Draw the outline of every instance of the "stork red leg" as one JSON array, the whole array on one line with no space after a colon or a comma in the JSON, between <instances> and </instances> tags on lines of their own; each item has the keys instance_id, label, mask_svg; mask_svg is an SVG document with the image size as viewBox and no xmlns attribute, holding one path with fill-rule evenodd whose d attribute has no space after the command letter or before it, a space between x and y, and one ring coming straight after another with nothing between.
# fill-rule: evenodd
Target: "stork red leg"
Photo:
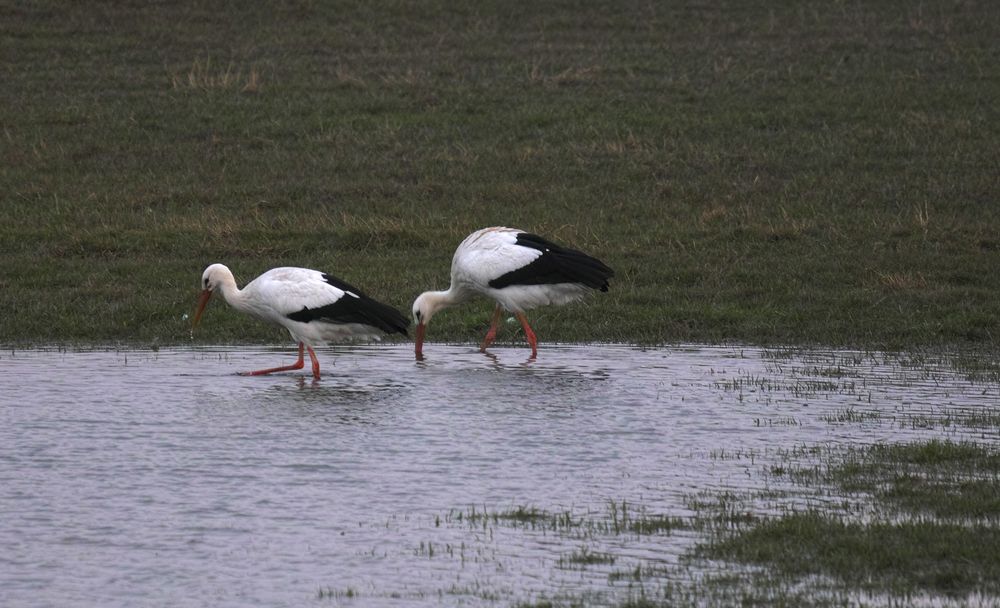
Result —
<instances>
[{"instance_id":1,"label":"stork red leg","mask_svg":"<svg viewBox=\"0 0 1000 608\"><path fill-rule=\"evenodd\" d=\"M265 375L270 373L302 369L304 366L304 351L305 347L304 343L300 342L298 348L298 360L292 365L254 371L246 372L241 372L240 375L249 376ZM314 374L318 379L318 363L310 346L310 356L313 357Z\"/></svg>"},{"instance_id":2,"label":"stork red leg","mask_svg":"<svg viewBox=\"0 0 1000 608\"><path fill-rule=\"evenodd\" d=\"M518 312L516 315L519 320L520 321L525 332L526 338L532 350L531 358L537 358L537 339L523 312Z\"/></svg>"},{"instance_id":3,"label":"stork red leg","mask_svg":"<svg viewBox=\"0 0 1000 608\"><path fill-rule=\"evenodd\" d=\"M490 327L481 345L480 352L485 352L486 348L492 344L496 337L498 325L502 312L502 307L497 303L491 322Z\"/></svg>"},{"instance_id":4,"label":"stork red leg","mask_svg":"<svg viewBox=\"0 0 1000 608\"><path fill-rule=\"evenodd\" d=\"M307 347L311 359L313 375L316 380L320 379L320 368L318 359L314 351L311 347Z\"/></svg>"}]
</instances>

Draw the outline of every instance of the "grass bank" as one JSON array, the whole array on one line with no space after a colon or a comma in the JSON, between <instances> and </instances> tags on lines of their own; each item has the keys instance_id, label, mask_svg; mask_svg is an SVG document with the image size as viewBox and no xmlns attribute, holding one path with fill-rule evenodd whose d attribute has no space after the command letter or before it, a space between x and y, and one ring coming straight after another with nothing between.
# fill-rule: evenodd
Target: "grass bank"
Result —
<instances>
[{"instance_id":1,"label":"grass bank","mask_svg":"<svg viewBox=\"0 0 1000 608\"><path fill-rule=\"evenodd\" d=\"M166 344L189 341L187 322L202 269L213 261L227 263L242 282L275 265L302 265L330 271L405 311L421 290L446 286L452 250L465 234L483 225L506 224L536 231L594 253L618 271L611 291L575 308L539 311L533 318L542 341L565 341L814 343L879 347L966 344L996 346L994 326L1000 315L1000 109L1000 12L988 2L750 2L710 4L481 2L277 3L213 9L189 2L147 4L40 2L0 5L0 76L0 343L115 342ZM284 340L280 333L232 312L212 309L197 340L207 342ZM476 341L488 322L488 304L436 316L431 339Z\"/></svg>"}]
</instances>

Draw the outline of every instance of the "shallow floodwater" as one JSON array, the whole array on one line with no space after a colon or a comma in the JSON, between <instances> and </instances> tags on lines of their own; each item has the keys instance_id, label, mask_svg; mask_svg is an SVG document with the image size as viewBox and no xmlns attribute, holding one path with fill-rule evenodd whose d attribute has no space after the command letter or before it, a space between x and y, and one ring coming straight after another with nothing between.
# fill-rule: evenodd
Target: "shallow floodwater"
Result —
<instances>
[{"instance_id":1,"label":"shallow floodwater","mask_svg":"<svg viewBox=\"0 0 1000 608\"><path fill-rule=\"evenodd\" d=\"M569 533L481 517L524 509L611 522L632 507L648 514L690 517L692 497L775 488L789 492L784 504L760 504L763 511L825 500L761 472L793 451L808 448L946 438L995 443L998 429L964 423L998 404L998 383L971 380L944 360L931 363L852 352L773 351L717 347L542 346L535 362L524 348L498 348L489 357L468 346L426 345L424 362L414 362L411 344L338 347L319 351L325 377L317 382L302 372L243 378L234 372L289 363L292 350L229 347L143 351L15 351L0 356L0 606L503 606L542 598L587 597L594 603L618 601L629 589L608 574L650 564L674 565L699 539L694 531L642 536ZM580 552L614 557L587 564Z\"/></svg>"}]
</instances>

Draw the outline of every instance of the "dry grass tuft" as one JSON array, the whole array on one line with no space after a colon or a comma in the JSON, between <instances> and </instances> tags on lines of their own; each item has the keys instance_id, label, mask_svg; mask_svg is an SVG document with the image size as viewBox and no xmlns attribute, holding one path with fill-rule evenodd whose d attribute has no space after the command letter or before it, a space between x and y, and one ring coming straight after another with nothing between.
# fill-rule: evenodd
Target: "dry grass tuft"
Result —
<instances>
[{"instance_id":1,"label":"dry grass tuft","mask_svg":"<svg viewBox=\"0 0 1000 608\"><path fill-rule=\"evenodd\" d=\"M246 93L256 93L260 91L262 82L260 72L255 65L245 68L230 61L223 67L214 66L210 57L203 60L196 58L186 72L175 72L170 75L171 85L174 90L219 90L236 89Z\"/></svg>"},{"instance_id":2,"label":"dry grass tuft","mask_svg":"<svg viewBox=\"0 0 1000 608\"><path fill-rule=\"evenodd\" d=\"M888 289L899 291L918 289L923 289L928 286L928 282L923 273L918 272L914 273L910 272L897 272L893 273L878 273L878 280L879 284Z\"/></svg>"},{"instance_id":3,"label":"dry grass tuft","mask_svg":"<svg viewBox=\"0 0 1000 608\"><path fill-rule=\"evenodd\" d=\"M917 225L923 232L925 237L927 236L930 225L930 208L928 203L924 202L923 204L915 204L914 218Z\"/></svg>"},{"instance_id":4,"label":"dry grass tuft","mask_svg":"<svg viewBox=\"0 0 1000 608\"><path fill-rule=\"evenodd\" d=\"M528 78L530 82L553 86L588 83L596 81L602 70L597 66L572 66L560 71L556 73L549 73L537 62L532 64L530 69Z\"/></svg>"},{"instance_id":5,"label":"dry grass tuft","mask_svg":"<svg viewBox=\"0 0 1000 608\"><path fill-rule=\"evenodd\" d=\"M702 211L699 217L699 221L702 225L711 224L723 219L729 214L728 209L722 205L712 205Z\"/></svg>"},{"instance_id":6,"label":"dry grass tuft","mask_svg":"<svg viewBox=\"0 0 1000 608\"><path fill-rule=\"evenodd\" d=\"M366 88L367 84L362 78L346 67L342 65L338 65L335 70L334 74L338 83L343 86L362 89Z\"/></svg>"}]
</instances>

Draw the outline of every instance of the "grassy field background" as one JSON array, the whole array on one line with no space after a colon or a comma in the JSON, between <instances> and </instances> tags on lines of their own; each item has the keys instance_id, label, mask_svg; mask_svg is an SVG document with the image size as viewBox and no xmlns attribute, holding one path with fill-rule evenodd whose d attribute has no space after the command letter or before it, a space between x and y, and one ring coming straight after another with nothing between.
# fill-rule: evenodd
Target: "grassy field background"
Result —
<instances>
[{"instance_id":1,"label":"grassy field background","mask_svg":"<svg viewBox=\"0 0 1000 608\"><path fill-rule=\"evenodd\" d=\"M881 348L969 345L995 348L1000 301L1000 10L987 1L747 2L282 2L276 3L0 2L0 342L8 344L71 343L179 344L189 342L189 321L203 267L223 261L243 283L271 266L300 265L329 271L406 312L421 290L447 287L451 253L468 231L501 223L537 232L595 254L618 271L611 290L575 307L539 310L531 316L542 341L813 343ZM283 341L282 333L214 303L195 339L200 343ZM473 342L485 330L491 305L480 303L436 316L429 338Z\"/></svg>"}]
</instances>

